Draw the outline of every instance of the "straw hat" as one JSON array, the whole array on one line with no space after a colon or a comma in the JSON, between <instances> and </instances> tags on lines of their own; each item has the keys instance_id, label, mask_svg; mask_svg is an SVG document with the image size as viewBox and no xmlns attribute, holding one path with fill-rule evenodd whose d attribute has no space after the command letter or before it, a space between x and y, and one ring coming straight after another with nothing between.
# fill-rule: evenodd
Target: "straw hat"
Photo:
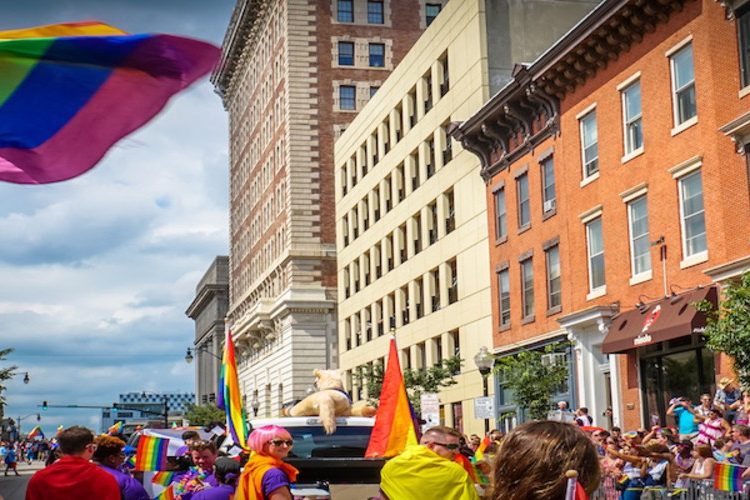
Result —
<instances>
[{"instance_id":1,"label":"straw hat","mask_svg":"<svg viewBox=\"0 0 750 500\"><path fill-rule=\"evenodd\" d=\"M723 390L728 386L734 383L734 379L732 379L728 377L724 377L722 378L721 378L718 384L717 384L720 389Z\"/></svg>"}]
</instances>

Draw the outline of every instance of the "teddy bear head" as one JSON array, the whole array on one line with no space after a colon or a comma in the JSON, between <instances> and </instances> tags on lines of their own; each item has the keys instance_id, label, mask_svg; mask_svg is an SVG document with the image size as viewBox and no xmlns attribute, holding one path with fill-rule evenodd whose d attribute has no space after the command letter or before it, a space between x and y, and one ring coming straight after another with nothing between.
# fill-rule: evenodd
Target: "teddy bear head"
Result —
<instances>
[{"instance_id":1,"label":"teddy bear head","mask_svg":"<svg viewBox=\"0 0 750 500\"><path fill-rule=\"evenodd\" d=\"M343 380L339 370L321 370L315 369L313 373L315 377L315 384L318 390L335 389L344 389Z\"/></svg>"}]
</instances>

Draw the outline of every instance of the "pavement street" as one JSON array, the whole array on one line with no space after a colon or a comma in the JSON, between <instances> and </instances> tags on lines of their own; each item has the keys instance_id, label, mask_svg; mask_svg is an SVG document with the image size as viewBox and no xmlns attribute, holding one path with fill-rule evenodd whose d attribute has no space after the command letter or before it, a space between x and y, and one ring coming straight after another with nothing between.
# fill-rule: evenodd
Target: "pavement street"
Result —
<instances>
[{"instance_id":1,"label":"pavement street","mask_svg":"<svg viewBox=\"0 0 750 500\"><path fill-rule=\"evenodd\" d=\"M31 466L24 463L19 463L17 467L20 476L15 476L11 471L7 477L0 473L0 500L24 500L25 493L28 481L33 473L43 468L45 463L38 461L34 461ZM5 469L3 463L1 470Z\"/></svg>"}]
</instances>

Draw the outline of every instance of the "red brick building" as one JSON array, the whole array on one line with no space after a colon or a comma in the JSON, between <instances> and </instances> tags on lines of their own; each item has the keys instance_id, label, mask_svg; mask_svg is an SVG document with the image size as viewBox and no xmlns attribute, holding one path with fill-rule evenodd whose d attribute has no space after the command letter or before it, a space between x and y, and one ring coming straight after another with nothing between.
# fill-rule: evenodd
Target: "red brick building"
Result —
<instances>
[{"instance_id":1,"label":"red brick building","mask_svg":"<svg viewBox=\"0 0 750 500\"><path fill-rule=\"evenodd\" d=\"M712 392L719 377L732 372L727 360L705 349L701 335L705 320L691 305L699 299L715 300L722 281L750 269L750 194L745 146L750 136L750 9L712 0L605 1L531 65L517 66L513 80L455 132L464 145L480 156L487 187L488 217L497 234L490 247L493 274L495 352L502 354L567 338L573 343L552 360L569 362L571 376L561 396L573 405L589 407L596 422L633 428L655 422L668 423L665 413L670 398L683 395L696 400L702 392ZM611 407L611 421L603 415Z\"/></svg>"}]
</instances>

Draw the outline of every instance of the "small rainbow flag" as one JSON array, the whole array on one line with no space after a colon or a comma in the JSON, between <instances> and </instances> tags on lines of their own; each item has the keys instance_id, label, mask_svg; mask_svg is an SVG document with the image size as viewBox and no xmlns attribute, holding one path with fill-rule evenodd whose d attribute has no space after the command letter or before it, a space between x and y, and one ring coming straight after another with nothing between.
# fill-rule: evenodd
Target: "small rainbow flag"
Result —
<instances>
[{"instance_id":1,"label":"small rainbow flag","mask_svg":"<svg viewBox=\"0 0 750 500\"><path fill-rule=\"evenodd\" d=\"M417 445L417 437L413 410L407 396L403 375L399 362L395 336L391 335L387 366L383 378L379 407L378 407L373 428L365 455L366 458L391 457L399 454L409 445Z\"/></svg>"},{"instance_id":2,"label":"small rainbow flag","mask_svg":"<svg viewBox=\"0 0 750 500\"><path fill-rule=\"evenodd\" d=\"M491 443L491 441L488 435L485 435L480 444L474 452L474 456L477 461L482 459L487 449Z\"/></svg>"},{"instance_id":3,"label":"small rainbow flag","mask_svg":"<svg viewBox=\"0 0 750 500\"><path fill-rule=\"evenodd\" d=\"M176 497L173 490L173 487L170 485L165 489L158 495L156 496L154 500L176 500Z\"/></svg>"},{"instance_id":4,"label":"small rainbow flag","mask_svg":"<svg viewBox=\"0 0 750 500\"><path fill-rule=\"evenodd\" d=\"M35 426L28 434L26 438L30 440L35 438L39 436L43 439L45 438L44 434L40 427L41 426Z\"/></svg>"},{"instance_id":5,"label":"small rainbow flag","mask_svg":"<svg viewBox=\"0 0 750 500\"><path fill-rule=\"evenodd\" d=\"M175 472L167 471L158 471L152 478L152 483L161 485L166 487L171 484L175 476Z\"/></svg>"},{"instance_id":6,"label":"small rainbow flag","mask_svg":"<svg viewBox=\"0 0 750 500\"><path fill-rule=\"evenodd\" d=\"M142 471L157 471L165 469L166 465L169 440L168 438L161 438L153 436L144 436L140 437L135 458L135 470Z\"/></svg>"},{"instance_id":7,"label":"small rainbow flag","mask_svg":"<svg viewBox=\"0 0 750 500\"><path fill-rule=\"evenodd\" d=\"M249 428L246 413L242 401L238 379L234 345L231 332L227 330L220 374L219 391L217 402L217 407L225 411L227 428L236 445L247 451L247 440L249 433Z\"/></svg>"},{"instance_id":8,"label":"small rainbow flag","mask_svg":"<svg viewBox=\"0 0 750 500\"><path fill-rule=\"evenodd\" d=\"M743 487L742 474L746 468L735 464L723 463L717 463L714 468L714 488L720 491L737 492L741 492Z\"/></svg>"},{"instance_id":9,"label":"small rainbow flag","mask_svg":"<svg viewBox=\"0 0 750 500\"><path fill-rule=\"evenodd\" d=\"M210 71L219 59L220 50L212 44L186 38L161 34L131 34L97 21L87 21L51 25L0 32L0 181L24 184L43 184L71 179L91 169L117 141L144 125L162 110L170 98Z\"/></svg>"},{"instance_id":10,"label":"small rainbow flag","mask_svg":"<svg viewBox=\"0 0 750 500\"><path fill-rule=\"evenodd\" d=\"M121 433L123 428L123 423L122 421L118 421L110 427L109 426L108 433L110 435L116 435Z\"/></svg>"},{"instance_id":11,"label":"small rainbow flag","mask_svg":"<svg viewBox=\"0 0 750 500\"><path fill-rule=\"evenodd\" d=\"M131 469L135 467L135 455L129 455L131 456L127 457L124 463L124 464L127 468L131 468Z\"/></svg>"}]
</instances>

